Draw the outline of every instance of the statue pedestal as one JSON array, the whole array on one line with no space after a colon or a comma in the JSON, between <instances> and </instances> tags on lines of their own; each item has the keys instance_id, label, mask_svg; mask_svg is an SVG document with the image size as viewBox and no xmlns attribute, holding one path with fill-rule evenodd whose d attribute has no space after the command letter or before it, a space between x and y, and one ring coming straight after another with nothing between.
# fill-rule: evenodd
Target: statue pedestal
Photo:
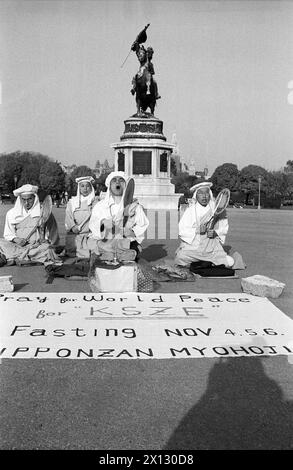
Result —
<instances>
[{"instance_id":1,"label":"statue pedestal","mask_svg":"<svg viewBox=\"0 0 293 470\"><path fill-rule=\"evenodd\" d=\"M120 138L120 142L111 144L115 152L115 171L124 171L127 177L133 177L135 181L135 192L134 196L138 198L145 209L166 210L178 209L178 201L181 194L175 194L175 187L171 182L171 174L170 170L171 162L171 156L174 146L166 141L166 137L163 134L163 122L154 116L146 114L146 117L135 116L131 117L124 121L125 127L124 133Z\"/></svg>"}]
</instances>

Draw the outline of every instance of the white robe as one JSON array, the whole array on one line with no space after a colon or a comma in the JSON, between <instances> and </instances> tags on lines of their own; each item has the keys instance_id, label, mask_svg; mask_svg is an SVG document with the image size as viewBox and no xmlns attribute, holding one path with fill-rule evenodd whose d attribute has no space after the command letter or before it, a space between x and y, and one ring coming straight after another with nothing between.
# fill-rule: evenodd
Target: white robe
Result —
<instances>
[{"instance_id":1,"label":"white robe","mask_svg":"<svg viewBox=\"0 0 293 470\"><path fill-rule=\"evenodd\" d=\"M113 198L111 196L108 198L106 198L98 202L93 209L89 224L89 228L91 232L91 238L98 240L103 240L105 237L105 230L101 232L101 224L103 219L110 219L118 221L121 210L121 203L117 204L115 203ZM134 216L130 219L133 221L133 225L132 229L134 233L134 237L126 237L131 241L137 241L140 245L144 238L144 234L147 229L149 222L143 210L142 206L138 204L136 207ZM121 233L120 237L121 239L123 235Z\"/></svg>"},{"instance_id":2,"label":"white robe","mask_svg":"<svg viewBox=\"0 0 293 470\"><path fill-rule=\"evenodd\" d=\"M227 216L223 213L213 228L217 234L216 238L208 238L206 234L200 235L200 225L208 221L209 217L212 214L213 202L212 200L210 207L203 207L197 202L193 202L185 211L179 223L179 236L182 242L176 252L175 263L182 266L189 266L191 262L200 260L209 261L217 265L223 264L227 266L231 264L222 246L225 242L229 227Z\"/></svg>"},{"instance_id":3,"label":"white robe","mask_svg":"<svg viewBox=\"0 0 293 470\"><path fill-rule=\"evenodd\" d=\"M78 206L75 202L76 197L69 200L66 208L65 227L67 232L66 237L66 253L68 256L72 256L80 258L88 258L90 255L90 247L88 242L89 234L89 220L85 223L78 234L74 234L71 230L74 226L83 223L91 214L94 205L98 200L98 198L94 198L89 201L85 198L81 198Z\"/></svg>"},{"instance_id":4,"label":"white robe","mask_svg":"<svg viewBox=\"0 0 293 470\"><path fill-rule=\"evenodd\" d=\"M8 260L20 260L46 263L60 260L50 245L56 245L59 240L58 230L56 221L52 213L49 217L45 225L45 241L40 244L40 233L38 229L34 230L25 246L20 246L13 242L13 239L17 237L26 239L36 225L38 218L34 212L26 213L25 212L19 217L15 216L15 207L7 212L4 231L4 238L0 239L0 252L2 252Z\"/></svg>"}]
</instances>

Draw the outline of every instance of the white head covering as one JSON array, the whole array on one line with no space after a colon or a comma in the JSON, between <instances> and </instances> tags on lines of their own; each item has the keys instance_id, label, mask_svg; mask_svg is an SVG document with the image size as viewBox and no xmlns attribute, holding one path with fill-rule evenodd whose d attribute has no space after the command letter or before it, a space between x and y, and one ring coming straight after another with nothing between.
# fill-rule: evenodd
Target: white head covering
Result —
<instances>
[{"instance_id":1,"label":"white head covering","mask_svg":"<svg viewBox=\"0 0 293 470\"><path fill-rule=\"evenodd\" d=\"M193 198L196 199L196 194L198 190L198 189L202 188L206 188L206 187L210 188L214 185L213 184L212 182L204 181L199 183L198 183L191 187L190 190L192 193L194 190ZM211 196L212 194L210 190Z\"/></svg>"},{"instance_id":2,"label":"white head covering","mask_svg":"<svg viewBox=\"0 0 293 470\"><path fill-rule=\"evenodd\" d=\"M75 179L75 180L77 184L77 195L71 198L71 204L73 212L78 208L80 207L81 203L81 202L86 201L88 205L93 204L92 203L95 198L95 192L92 183L95 179L91 176L83 176ZM80 183L85 183L83 182L88 182L91 186L91 191L88 196L83 196L80 192Z\"/></svg>"},{"instance_id":3,"label":"white head covering","mask_svg":"<svg viewBox=\"0 0 293 470\"><path fill-rule=\"evenodd\" d=\"M39 199L37 193L39 187L30 184L26 184L16 189L12 192L17 198L14 206L9 212L10 223L19 223L23 220L30 215L32 217L39 217L41 212L40 204ZM24 206L21 200L21 195L29 195L31 194L35 195L33 206L27 211Z\"/></svg>"},{"instance_id":4,"label":"white head covering","mask_svg":"<svg viewBox=\"0 0 293 470\"><path fill-rule=\"evenodd\" d=\"M23 194L25 195L32 194L37 194L38 190L38 186L33 185L29 184L26 184L18 188L13 191L14 196L18 197L19 196Z\"/></svg>"},{"instance_id":5,"label":"white head covering","mask_svg":"<svg viewBox=\"0 0 293 470\"><path fill-rule=\"evenodd\" d=\"M123 178L126 183L127 179L124 172L120 171L114 171L109 174L106 179L105 182L106 187L109 188L110 186L111 180L114 178L119 177Z\"/></svg>"},{"instance_id":6,"label":"white head covering","mask_svg":"<svg viewBox=\"0 0 293 470\"><path fill-rule=\"evenodd\" d=\"M200 227L201 223L203 222L203 218L208 220L209 216L212 216L215 204L214 203L214 198L212 192L210 188L212 187L212 182L205 181L198 183L190 188L190 191L194 191L192 198L194 203L193 208L194 212L192 216L194 218L195 226ZM205 206L201 205L197 200L196 197L198 190L204 188L209 188L210 199L209 203ZM194 248L198 247L200 243L200 234L199 232L195 234L194 239L192 243Z\"/></svg>"},{"instance_id":7,"label":"white head covering","mask_svg":"<svg viewBox=\"0 0 293 470\"><path fill-rule=\"evenodd\" d=\"M116 208L116 214L113 218L114 220L118 220L122 217L124 208L123 203L123 197L126 186L127 179L124 172L120 171L115 171L110 173L107 177L105 181L105 184L107 188L107 191L104 199L105 201L109 206L115 203L114 199L111 193L110 186L112 179L118 177L122 178L125 182L125 187L122 195L121 200L118 205L118 208Z\"/></svg>"},{"instance_id":8,"label":"white head covering","mask_svg":"<svg viewBox=\"0 0 293 470\"><path fill-rule=\"evenodd\" d=\"M190 188L190 191L194 191L192 198L195 201L196 209L199 215L202 216L209 211L213 211L214 207L214 197L212 192L210 188L212 187L213 183L208 181L204 181L199 183ZM208 202L207 206L203 206L198 202L196 197L198 190L203 188L207 188L209 189L210 199L209 204Z\"/></svg>"}]
</instances>

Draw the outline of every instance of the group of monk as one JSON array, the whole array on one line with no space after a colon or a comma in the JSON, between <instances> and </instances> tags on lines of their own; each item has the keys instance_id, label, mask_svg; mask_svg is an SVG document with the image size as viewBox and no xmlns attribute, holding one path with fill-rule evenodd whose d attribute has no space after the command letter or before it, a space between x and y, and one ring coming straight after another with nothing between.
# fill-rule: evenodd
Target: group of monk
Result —
<instances>
[{"instance_id":1,"label":"group of monk","mask_svg":"<svg viewBox=\"0 0 293 470\"><path fill-rule=\"evenodd\" d=\"M65 223L66 235L65 248L60 255L58 229L49 196L40 201L37 186L26 184L15 190L16 201L14 207L7 212L3 237L0 241L0 266L25 263L62 264L64 257L74 257L78 259L87 259L94 253L110 261L115 255L120 261L137 260L142 249L141 244L144 238L149 222L144 210L136 198L125 208L124 195L128 179L122 171L109 173L105 183L107 191L103 200L96 196L93 184L94 180L90 175L77 178L77 194L69 200L66 207ZM179 232L180 244L176 252L175 264L186 268L194 261L209 261L215 265L234 266L234 258L226 254L223 247L228 230L228 220L225 211L217 221L213 229L209 229L208 220L212 217L215 201L211 190L212 182L204 181L190 188L193 196L179 223Z\"/></svg>"}]
</instances>

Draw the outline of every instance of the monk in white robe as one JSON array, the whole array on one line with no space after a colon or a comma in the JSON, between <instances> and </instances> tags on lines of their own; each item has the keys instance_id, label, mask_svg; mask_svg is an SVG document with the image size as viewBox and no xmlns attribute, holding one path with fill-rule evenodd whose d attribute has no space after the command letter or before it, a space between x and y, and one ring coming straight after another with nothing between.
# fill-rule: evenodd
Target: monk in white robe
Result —
<instances>
[{"instance_id":1,"label":"monk in white robe","mask_svg":"<svg viewBox=\"0 0 293 470\"><path fill-rule=\"evenodd\" d=\"M42 218L43 212L38 195L38 186L27 184L13 191L17 198L14 207L7 212L6 216L4 232L4 238L0 239L0 251L6 258L7 264L12 265L18 262L38 262L46 264L50 264L61 261L51 246L58 244L59 238L58 230L56 221L51 211L50 196L46 197L42 204L50 208L45 221Z\"/></svg>"},{"instance_id":2,"label":"monk in white robe","mask_svg":"<svg viewBox=\"0 0 293 470\"><path fill-rule=\"evenodd\" d=\"M99 199L95 196L95 192L92 183L95 180L90 176L86 176L82 177L76 178L77 186L77 195L71 198L67 203L65 219L65 226L67 234L66 237L66 254L71 257L85 258L89 258L90 254L90 248L88 243L89 235L89 221L94 206Z\"/></svg>"},{"instance_id":3,"label":"monk in white robe","mask_svg":"<svg viewBox=\"0 0 293 470\"><path fill-rule=\"evenodd\" d=\"M208 229L208 223L212 217L215 204L213 195L211 191L212 182L201 182L190 189L194 190L193 201L185 211L179 223L179 236L182 242L176 252L175 264L188 267L193 261L209 261L216 265L225 265L225 267L233 267L234 259L224 251L223 247L229 226L227 217L225 212L219 216L216 223L212 229Z\"/></svg>"},{"instance_id":4,"label":"monk in white robe","mask_svg":"<svg viewBox=\"0 0 293 470\"><path fill-rule=\"evenodd\" d=\"M89 225L92 239L96 241L95 253L99 253L99 250L104 250L106 241L114 240L117 241L117 246L123 249L129 248L136 251L137 255L141 250L141 244L144 238L144 234L149 224L148 220L141 205L135 199L127 209L128 219L123 227L123 218L126 213L124 207L123 198L127 179L124 172L118 171L109 174L105 182L107 188L107 192L104 198L96 204L93 210ZM113 242L113 247L116 245Z\"/></svg>"}]
</instances>

